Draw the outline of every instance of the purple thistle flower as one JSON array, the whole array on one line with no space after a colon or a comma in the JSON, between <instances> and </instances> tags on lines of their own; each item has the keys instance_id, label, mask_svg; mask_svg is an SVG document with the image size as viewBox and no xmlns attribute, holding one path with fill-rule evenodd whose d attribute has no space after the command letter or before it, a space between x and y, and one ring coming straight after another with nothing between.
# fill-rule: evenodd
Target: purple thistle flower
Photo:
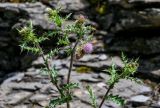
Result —
<instances>
[{"instance_id":1,"label":"purple thistle flower","mask_svg":"<svg viewBox=\"0 0 160 108\"><path fill-rule=\"evenodd\" d=\"M83 51L88 54L92 52L93 50L93 45L90 43L86 43L83 47Z\"/></svg>"}]
</instances>

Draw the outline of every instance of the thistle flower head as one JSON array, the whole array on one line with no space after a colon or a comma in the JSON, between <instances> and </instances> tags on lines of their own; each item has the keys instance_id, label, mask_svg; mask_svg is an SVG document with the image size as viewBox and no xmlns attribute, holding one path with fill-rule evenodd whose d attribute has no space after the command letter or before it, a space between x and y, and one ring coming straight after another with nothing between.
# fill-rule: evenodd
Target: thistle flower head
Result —
<instances>
[{"instance_id":1,"label":"thistle flower head","mask_svg":"<svg viewBox=\"0 0 160 108\"><path fill-rule=\"evenodd\" d=\"M75 55L76 59L79 59L83 57L84 56L84 52L81 45L76 48L76 53L75 51L76 54Z\"/></svg>"},{"instance_id":2,"label":"thistle flower head","mask_svg":"<svg viewBox=\"0 0 160 108\"><path fill-rule=\"evenodd\" d=\"M79 22L82 23L85 21L85 17L82 15L80 15L78 19Z\"/></svg>"},{"instance_id":3,"label":"thistle flower head","mask_svg":"<svg viewBox=\"0 0 160 108\"><path fill-rule=\"evenodd\" d=\"M82 25L85 21L85 17L82 15L80 15L77 20L76 23L78 25Z\"/></svg>"},{"instance_id":4,"label":"thistle flower head","mask_svg":"<svg viewBox=\"0 0 160 108\"><path fill-rule=\"evenodd\" d=\"M93 47L92 43L86 43L83 47L83 51L88 54L92 52L93 51Z\"/></svg>"}]
</instances>

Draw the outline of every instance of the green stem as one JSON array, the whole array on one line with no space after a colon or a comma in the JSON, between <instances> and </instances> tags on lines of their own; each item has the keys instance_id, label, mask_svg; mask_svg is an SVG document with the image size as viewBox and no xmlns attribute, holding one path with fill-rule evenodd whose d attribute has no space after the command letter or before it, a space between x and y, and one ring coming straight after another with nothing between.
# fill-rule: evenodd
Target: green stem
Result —
<instances>
[{"instance_id":1,"label":"green stem","mask_svg":"<svg viewBox=\"0 0 160 108\"><path fill-rule=\"evenodd\" d=\"M76 49L76 48L78 44L79 40L78 38L73 48L71 55L70 65L68 73L67 82L68 85L70 81L71 72L73 65L73 60ZM67 103L67 108L70 108L70 105L68 100ZM70 94L70 90L68 88L67 93L68 94Z\"/></svg>"},{"instance_id":2,"label":"green stem","mask_svg":"<svg viewBox=\"0 0 160 108\"><path fill-rule=\"evenodd\" d=\"M42 56L43 60L45 63L44 63L47 68L47 69L49 73L49 75L51 79L53 85L55 85L58 91L61 95L61 96L65 96L64 95L59 86L54 80L52 77L51 71L48 60L45 58L44 53L42 49L39 44L38 42L36 46L40 49L40 55Z\"/></svg>"}]
</instances>

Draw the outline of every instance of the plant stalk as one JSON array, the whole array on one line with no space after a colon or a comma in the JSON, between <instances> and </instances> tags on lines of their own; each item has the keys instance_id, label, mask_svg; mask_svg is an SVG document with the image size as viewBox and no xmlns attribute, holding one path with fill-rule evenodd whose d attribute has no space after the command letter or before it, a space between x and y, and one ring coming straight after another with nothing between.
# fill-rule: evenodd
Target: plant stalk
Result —
<instances>
[{"instance_id":1,"label":"plant stalk","mask_svg":"<svg viewBox=\"0 0 160 108\"><path fill-rule=\"evenodd\" d=\"M101 108L104 102L110 91L113 87L114 86L114 82L113 84L111 84L103 97L101 102L98 108Z\"/></svg>"},{"instance_id":2,"label":"plant stalk","mask_svg":"<svg viewBox=\"0 0 160 108\"><path fill-rule=\"evenodd\" d=\"M76 49L76 48L78 44L79 40L78 38L74 46L71 54L70 67L69 68L67 80L67 84L69 84L70 80L71 72L73 66L73 62L74 56ZM67 108L70 108L70 105L68 100L67 103ZM67 93L68 94L70 94L70 90L68 88Z\"/></svg>"},{"instance_id":3,"label":"plant stalk","mask_svg":"<svg viewBox=\"0 0 160 108\"><path fill-rule=\"evenodd\" d=\"M44 63L46 66L49 73L49 75L53 85L55 85L58 91L61 95L61 96L65 96L64 95L61 90L58 84L53 82L54 78L53 80L51 73L49 72L51 71L48 60L45 58L44 53L42 49L39 44L38 42L36 46L40 49L40 55L42 56L43 60L45 63Z\"/></svg>"}]
</instances>

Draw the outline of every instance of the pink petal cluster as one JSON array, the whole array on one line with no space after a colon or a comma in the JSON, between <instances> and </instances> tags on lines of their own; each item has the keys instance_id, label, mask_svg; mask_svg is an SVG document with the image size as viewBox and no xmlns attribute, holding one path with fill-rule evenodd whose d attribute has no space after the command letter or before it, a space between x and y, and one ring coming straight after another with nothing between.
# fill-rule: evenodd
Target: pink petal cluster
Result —
<instances>
[{"instance_id":1,"label":"pink petal cluster","mask_svg":"<svg viewBox=\"0 0 160 108\"><path fill-rule=\"evenodd\" d=\"M88 54L92 52L93 50L93 45L90 43L86 43L83 47L83 51Z\"/></svg>"}]
</instances>

